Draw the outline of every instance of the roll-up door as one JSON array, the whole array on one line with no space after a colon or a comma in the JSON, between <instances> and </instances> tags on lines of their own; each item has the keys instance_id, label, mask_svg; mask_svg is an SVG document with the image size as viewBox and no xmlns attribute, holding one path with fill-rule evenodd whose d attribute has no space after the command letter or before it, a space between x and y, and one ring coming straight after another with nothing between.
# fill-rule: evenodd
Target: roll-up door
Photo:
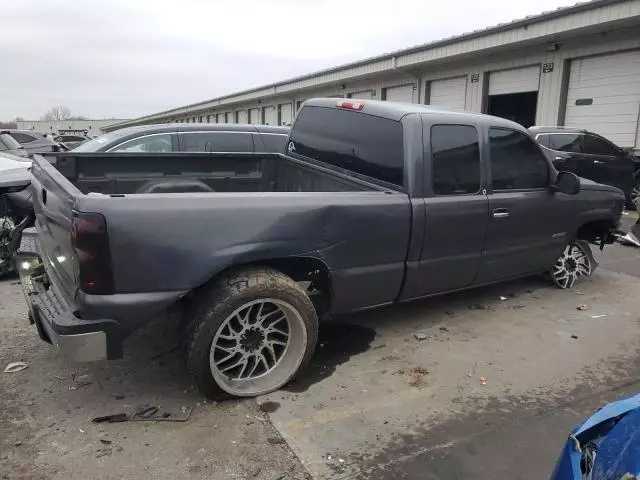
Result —
<instances>
[{"instance_id":1,"label":"roll-up door","mask_svg":"<svg viewBox=\"0 0 640 480\"><path fill-rule=\"evenodd\" d=\"M268 107L264 107L264 112L263 110L264 118L264 124L269 125L277 125L276 112L275 107L271 106L266 106Z\"/></svg>"},{"instance_id":2,"label":"roll-up door","mask_svg":"<svg viewBox=\"0 0 640 480\"><path fill-rule=\"evenodd\" d=\"M580 59L571 61L565 118L565 126L583 128L597 133L607 138L619 146L640 148L640 135L638 122L640 115L640 50Z\"/></svg>"},{"instance_id":3,"label":"roll-up door","mask_svg":"<svg viewBox=\"0 0 640 480\"><path fill-rule=\"evenodd\" d=\"M432 81L429 83L429 105L449 108L459 110L464 110L466 101L467 79L466 75L461 77Z\"/></svg>"},{"instance_id":4,"label":"roll-up door","mask_svg":"<svg viewBox=\"0 0 640 480\"><path fill-rule=\"evenodd\" d=\"M499 95L528 92L533 92L538 91L539 87L540 71L540 65L492 72L491 71L489 79L489 95Z\"/></svg>"},{"instance_id":5,"label":"roll-up door","mask_svg":"<svg viewBox=\"0 0 640 480\"><path fill-rule=\"evenodd\" d=\"M224 113L218 113L216 116L216 123L225 123L225 118Z\"/></svg>"},{"instance_id":6,"label":"roll-up door","mask_svg":"<svg viewBox=\"0 0 640 480\"><path fill-rule=\"evenodd\" d=\"M261 121L260 115L260 111L258 108L254 108L249 110L249 123L254 124L260 124L260 119Z\"/></svg>"},{"instance_id":7,"label":"roll-up door","mask_svg":"<svg viewBox=\"0 0 640 480\"><path fill-rule=\"evenodd\" d=\"M347 96L350 98L357 99L373 99L374 97L374 91L372 90L362 90L364 91L359 91L351 93Z\"/></svg>"},{"instance_id":8,"label":"roll-up door","mask_svg":"<svg viewBox=\"0 0 640 480\"><path fill-rule=\"evenodd\" d=\"M246 110L239 110L237 113L237 119L238 119L237 123L244 124L245 124L249 123L248 118L248 111Z\"/></svg>"},{"instance_id":9,"label":"roll-up door","mask_svg":"<svg viewBox=\"0 0 640 480\"><path fill-rule=\"evenodd\" d=\"M292 120L292 103L288 103L279 105L280 121L280 125L286 125L291 124Z\"/></svg>"},{"instance_id":10,"label":"roll-up door","mask_svg":"<svg viewBox=\"0 0 640 480\"><path fill-rule=\"evenodd\" d=\"M397 86L385 88L385 100L390 101L396 102L413 103L414 89L414 84L409 84L407 85Z\"/></svg>"}]
</instances>

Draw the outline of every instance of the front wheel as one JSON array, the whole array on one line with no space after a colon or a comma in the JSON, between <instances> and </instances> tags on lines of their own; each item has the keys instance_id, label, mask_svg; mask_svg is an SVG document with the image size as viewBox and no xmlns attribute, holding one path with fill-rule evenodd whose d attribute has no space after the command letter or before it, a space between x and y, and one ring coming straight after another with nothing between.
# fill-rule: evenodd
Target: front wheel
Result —
<instances>
[{"instance_id":1,"label":"front wheel","mask_svg":"<svg viewBox=\"0 0 640 480\"><path fill-rule=\"evenodd\" d=\"M597 263L593 256L589 244L585 241L579 240L574 243L567 245L562 254L556 261L550 272L551 277L555 285L563 289L571 288L580 277L589 277L597 267Z\"/></svg>"},{"instance_id":2,"label":"front wheel","mask_svg":"<svg viewBox=\"0 0 640 480\"><path fill-rule=\"evenodd\" d=\"M252 268L227 275L209 290L202 292L190 330L187 356L189 369L199 389L209 397L214 399L229 395L233 396L250 397L268 393L281 387L291 380L310 360L316 345L318 325L315 309L305 291L291 278L275 270L264 268Z\"/></svg>"}]
</instances>

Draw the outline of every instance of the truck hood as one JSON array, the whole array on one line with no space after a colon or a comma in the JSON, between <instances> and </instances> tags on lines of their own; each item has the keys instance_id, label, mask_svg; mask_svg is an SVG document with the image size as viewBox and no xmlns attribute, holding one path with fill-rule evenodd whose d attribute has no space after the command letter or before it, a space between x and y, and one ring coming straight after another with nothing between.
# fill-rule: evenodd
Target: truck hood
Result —
<instances>
[{"instance_id":1,"label":"truck hood","mask_svg":"<svg viewBox=\"0 0 640 480\"><path fill-rule=\"evenodd\" d=\"M615 193L619 195L624 199L624 192L620 189L616 187L595 182L591 180L585 178L579 177L580 182L581 186L581 190L589 190L594 191L592 190L607 192Z\"/></svg>"}]
</instances>

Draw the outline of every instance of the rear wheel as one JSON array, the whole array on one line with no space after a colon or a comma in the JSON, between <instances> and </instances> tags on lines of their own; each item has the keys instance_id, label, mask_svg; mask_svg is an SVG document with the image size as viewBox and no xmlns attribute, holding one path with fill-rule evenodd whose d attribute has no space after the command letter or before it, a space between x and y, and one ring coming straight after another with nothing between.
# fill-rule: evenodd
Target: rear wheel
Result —
<instances>
[{"instance_id":1,"label":"rear wheel","mask_svg":"<svg viewBox=\"0 0 640 480\"><path fill-rule=\"evenodd\" d=\"M203 294L199 301L189 335L188 350L188 367L200 390L212 399L230 395L247 397L260 395L276 390L291 380L306 364L312 356L316 344L318 324L314 308L306 293L295 281L278 271L262 268L253 268L228 275Z\"/></svg>"},{"instance_id":2,"label":"rear wheel","mask_svg":"<svg viewBox=\"0 0 640 480\"><path fill-rule=\"evenodd\" d=\"M597 265L591 251L589 244L585 241L579 240L574 243L567 245L562 254L557 260L550 272L551 277L556 286L563 289L571 288L580 277L590 277Z\"/></svg>"}]
</instances>

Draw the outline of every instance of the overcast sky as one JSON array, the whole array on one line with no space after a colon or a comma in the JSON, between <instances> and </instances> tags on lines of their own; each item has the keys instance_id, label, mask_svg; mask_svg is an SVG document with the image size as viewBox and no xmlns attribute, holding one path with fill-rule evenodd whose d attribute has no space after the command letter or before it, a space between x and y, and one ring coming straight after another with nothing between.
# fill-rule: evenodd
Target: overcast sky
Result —
<instances>
[{"instance_id":1,"label":"overcast sky","mask_svg":"<svg viewBox=\"0 0 640 480\"><path fill-rule=\"evenodd\" d=\"M341 0L239 0L222 2L214 0L83 0L20 0L1 2L0 27L0 121L20 117L37 120L48 108L59 104L68 106L74 114L97 118L130 118L207 99L347 62L463 33L575 3L571 0L504 1L497 0Z\"/></svg>"}]
</instances>

